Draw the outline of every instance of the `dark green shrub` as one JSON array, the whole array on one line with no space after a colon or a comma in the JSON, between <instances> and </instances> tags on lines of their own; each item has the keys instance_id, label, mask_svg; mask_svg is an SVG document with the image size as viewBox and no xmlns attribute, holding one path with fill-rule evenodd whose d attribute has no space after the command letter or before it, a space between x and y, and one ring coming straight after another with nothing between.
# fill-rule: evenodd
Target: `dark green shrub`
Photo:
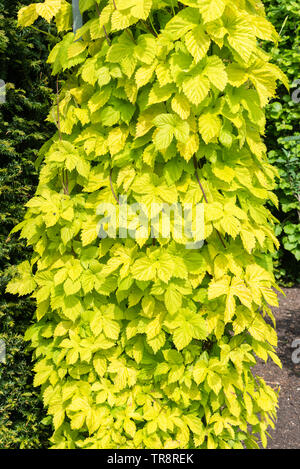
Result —
<instances>
[{"instance_id":1,"label":"dark green shrub","mask_svg":"<svg viewBox=\"0 0 300 469\"><path fill-rule=\"evenodd\" d=\"M0 339L5 340L7 352L7 364L0 364L0 448L37 448L43 446L48 436L48 430L41 422L44 415L37 391L32 387L31 357L25 350L26 344L23 339L24 332L30 323L33 312L33 302L29 299L17 299L5 293L5 287L11 276L13 266L29 256L30 252L23 241L14 236L8 238L9 233L14 225L20 221L24 215L24 205L34 193L37 181L34 163L39 148L51 132L51 125L45 122L52 94L49 82L50 74L45 62L48 52L49 36L29 28L24 30L17 28L16 18L20 3L14 0L0 1L0 78L6 82L6 103L0 105L0 204L1 208L0 221ZM36 27L48 30L44 22L40 22ZM27 0L22 4L29 4Z\"/></svg>"}]
</instances>

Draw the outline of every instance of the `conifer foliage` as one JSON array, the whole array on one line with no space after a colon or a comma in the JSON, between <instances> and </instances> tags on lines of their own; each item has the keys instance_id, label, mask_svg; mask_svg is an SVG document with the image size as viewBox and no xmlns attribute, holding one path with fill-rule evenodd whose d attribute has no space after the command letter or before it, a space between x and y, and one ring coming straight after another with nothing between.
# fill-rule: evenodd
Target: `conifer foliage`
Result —
<instances>
[{"instance_id":1,"label":"conifer foliage","mask_svg":"<svg viewBox=\"0 0 300 469\"><path fill-rule=\"evenodd\" d=\"M48 34L49 25L43 20L39 20L35 25L38 31L31 28L21 29L17 27L17 16L20 5L19 0L0 0L0 79L6 83L6 100L0 91L0 209L1 214L0 241L0 341L6 345L6 362L2 363L2 353L0 361L0 449L38 448L47 443L49 433L48 428L42 422L45 413L38 395L38 389L33 388L32 364L30 354L25 352L27 344L23 337L25 331L31 323L35 305L31 298L19 298L5 293L6 286L14 272L13 266L31 257L31 249L26 247L24 240L18 240L16 236L9 237L10 230L24 218L25 204L34 194L37 183L37 173L34 166L38 150L41 146L53 133L55 129L49 122L45 122L53 98L51 73L49 65L45 63L49 53L48 46L55 43L56 38ZM21 5L29 5L30 0L23 0Z\"/></svg>"},{"instance_id":2,"label":"conifer foliage","mask_svg":"<svg viewBox=\"0 0 300 469\"><path fill-rule=\"evenodd\" d=\"M19 24L27 27L40 15L49 22L54 18L63 38L49 54L54 74L69 73L63 85L58 79L57 103L49 116L57 125L57 132L46 146L37 192L29 203L25 220L16 228L35 250L31 262L23 262L8 288L10 293L31 294L37 301L36 322L25 334L35 352L35 385L42 387L43 401L53 421L52 447L60 448L255 448L259 439L266 445L269 426L274 427L278 394L251 370L258 356L266 361L269 357L280 365L275 352L276 332L266 319L274 320L269 306L277 305L276 284L265 255L278 246L273 230L274 218L264 205L267 201L278 204L272 192L276 170L268 163L262 138L265 122L263 108L274 95L277 79L288 85L284 75L258 46L258 40L277 41L277 33L266 19L263 4L257 0L128 0L80 1L84 24L75 34L70 31L72 8L66 0L47 0L19 10ZM170 237L100 238L97 232L99 203L109 203L121 210L120 196L126 196L128 204L143 203L147 208L153 203L205 203L204 246L200 249L186 249L185 241L176 238L173 223Z\"/></svg>"}]
</instances>

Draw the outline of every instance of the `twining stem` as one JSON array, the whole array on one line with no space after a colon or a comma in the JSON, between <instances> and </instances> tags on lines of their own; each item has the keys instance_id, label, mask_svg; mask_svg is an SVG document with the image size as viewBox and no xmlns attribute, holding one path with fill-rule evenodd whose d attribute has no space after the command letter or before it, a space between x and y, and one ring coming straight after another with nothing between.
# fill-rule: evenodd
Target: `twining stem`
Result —
<instances>
[{"instance_id":1,"label":"twining stem","mask_svg":"<svg viewBox=\"0 0 300 469\"><path fill-rule=\"evenodd\" d=\"M153 32L155 31L152 31L150 27L146 22L147 21L142 21L143 24L150 33L151 34L156 37L158 36Z\"/></svg>"},{"instance_id":2,"label":"twining stem","mask_svg":"<svg viewBox=\"0 0 300 469\"><path fill-rule=\"evenodd\" d=\"M194 163L195 173L198 183L203 195L205 202L208 203L208 201L203 187L200 180L198 173L198 165L197 160L194 154Z\"/></svg>"},{"instance_id":3,"label":"twining stem","mask_svg":"<svg viewBox=\"0 0 300 469\"><path fill-rule=\"evenodd\" d=\"M58 132L60 141L62 140L60 124L60 119L59 102L59 91L58 80L58 76L56 82L56 86L57 104L57 120Z\"/></svg>"},{"instance_id":4,"label":"twining stem","mask_svg":"<svg viewBox=\"0 0 300 469\"><path fill-rule=\"evenodd\" d=\"M226 246L222 237L220 233L217 229L215 229L218 236L224 248L226 249Z\"/></svg>"},{"instance_id":5,"label":"twining stem","mask_svg":"<svg viewBox=\"0 0 300 469\"><path fill-rule=\"evenodd\" d=\"M54 40L58 40L57 39L55 36L48 32L42 30L32 25L30 27L38 32L43 34L49 37Z\"/></svg>"},{"instance_id":6,"label":"twining stem","mask_svg":"<svg viewBox=\"0 0 300 469\"><path fill-rule=\"evenodd\" d=\"M200 188L202 192L205 202L208 203L208 199L207 198L203 187L200 180L198 173L198 164L195 154L193 159L194 161L194 165L196 178L198 182ZM218 236L224 248L226 248L226 246L222 237L220 233L217 229L215 229Z\"/></svg>"},{"instance_id":7,"label":"twining stem","mask_svg":"<svg viewBox=\"0 0 300 469\"><path fill-rule=\"evenodd\" d=\"M95 4L98 16L100 17L101 13L97 2Z\"/></svg>"},{"instance_id":8,"label":"twining stem","mask_svg":"<svg viewBox=\"0 0 300 469\"><path fill-rule=\"evenodd\" d=\"M58 78L57 76L56 84L57 104L57 123L59 138L60 141L62 141L61 128L60 123L60 119L59 100L59 91ZM63 169L62 176L62 184L63 186L64 194L69 194L68 183L68 176L67 171L64 171Z\"/></svg>"},{"instance_id":9,"label":"twining stem","mask_svg":"<svg viewBox=\"0 0 300 469\"><path fill-rule=\"evenodd\" d=\"M117 203L120 205L120 202L114 190L112 180L112 169L111 167L110 174L110 183L111 191Z\"/></svg>"},{"instance_id":10,"label":"twining stem","mask_svg":"<svg viewBox=\"0 0 300 469\"><path fill-rule=\"evenodd\" d=\"M111 43L111 42L107 33L105 26L103 24L103 28L107 42L110 47Z\"/></svg>"},{"instance_id":11,"label":"twining stem","mask_svg":"<svg viewBox=\"0 0 300 469\"><path fill-rule=\"evenodd\" d=\"M103 29L107 42L110 47L111 43L111 42L107 33L105 26L103 24ZM95 3L97 12L99 17L100 17L101 13L99 9L99 7L97 3Z\"/></svg>"},{"instance_id":12,"label":"twining stem","mask_svg":"<svg viewBox=\"0 0 300 469\"><path fill-rule=\"evenodd\" d=\"M155 28L154 24L152 20L151 14L149 14L149 20L152 28L156 36L158 36L158 34Z\"/></svg>"}]
</instances>

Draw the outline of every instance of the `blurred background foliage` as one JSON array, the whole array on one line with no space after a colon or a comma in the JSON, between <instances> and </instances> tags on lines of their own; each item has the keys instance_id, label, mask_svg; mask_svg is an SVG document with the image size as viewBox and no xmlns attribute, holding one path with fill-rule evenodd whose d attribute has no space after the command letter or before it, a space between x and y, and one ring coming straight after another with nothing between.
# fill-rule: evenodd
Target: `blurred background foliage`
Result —
<instances>
[{"instance_id":1,"label":"blurred background foliage","mask_svg":"<svg viewBox=\"0 0 300 469\"><path fill-rule=\"evenodd\" d=\"M55 31L43 22L36 23L35 28L18 29L16 23L17 11L23 5L31 4L33 0L0 0L0 78L6 82L7 102L0 105L0 279L0 338L5 340L7 351L7 364L0 364L0 449L35 448L48 448L47 440L51 433L45 424L47 420L37 391L32 387L31 357L22 336L32 320L34 305L30 299L15 298L5 293L5 288L15 265L30 256L30 250L15 236L9 239L9 232L23 217L25 204L34 193L37 182L37 174L34 164L39 149L55 130L45 121L53 96L54 83L46 62L47 55L55 40ZM267 15L280 34L280 43L275 47L266 43L266 50L272 53L273 61L288 75L291 85L290 95L283 86L278 89L277 98L270 103L267 110L266 142L271 162L277 166L281 177L276 190L279 201L278 211L272 207L273 212L280 222L276 228L282 247L274 259L276 276L281 284L290 285L300 282L299 262L300 258L300 174L299 161L300 139L299 134L300 98L300 12L298 1L284 0L265 0Z\"/></svg>"},{"instance_id":2,"label":"blurred background foliage","mask_svg":"<svg viewBox=\"0 0 300 469\"><path fill-rule=\"evenodd\" d=\"M266 142L269 151L268 155L271 163L277 166L281 177L276 192L279 202L278 210L271 209L280 222L275 230L281 244L281 248L274 258L275 272L278 281L285 286L290 286L296 283L300 283L300 161L300 37L300 10L298 1L284 0L264 0L268 17L280 34L280 40L276 48L266 44L267 51L272 53L273 60L288 76L291 88L290 93L282 86L277 90L277 98L270 103L267 110L267 119Z\"/></svg>"},{"instance_id":3,"label":"blurred background foliage","mask_svg":"<svg viewBox=\"0 0 300 469\"><path fill-rule=\"evenodd\" d=\"M9 232L24 217L24 205L33 195L37 182L37 175L34 165L38 149L54 133L51 125L45 121L52 99L52 89L54 84L49 81L50 71L45 64L53 38L48 35L48 25L41 22L36 26L45 33L29 28L22 30L16 24L17 11L23 5L30 4L31 0L26 0L21 3L14 0L0 0L0 78L6 82L6 103L0 105L0 264L0 339L5 340L7 352L7 364L0 364L0 448L39 448L46 444L48 437L48 428L41 423L44 416L41 403L36 390L32 387L31 356L25 350L26 346L22 336L32 320L34 305L30 299L22 299L5 294L5 289L14 265L27 258L31 253L16 235L9 239Z\"/></svg>"}]
</instances>

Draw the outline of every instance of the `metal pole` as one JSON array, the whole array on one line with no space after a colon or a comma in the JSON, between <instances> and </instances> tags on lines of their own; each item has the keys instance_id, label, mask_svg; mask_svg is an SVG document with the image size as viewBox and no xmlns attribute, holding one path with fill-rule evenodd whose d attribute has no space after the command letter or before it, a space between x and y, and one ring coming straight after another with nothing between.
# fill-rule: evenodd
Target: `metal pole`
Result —
<instances>
[{"instance_id":1,"label":"metal pole","mask_svg":"<svg viewBox=\"0 0 300 469\"><path fill-rule=\"evenodd\" d=\"M73 18L73 30L74 34L75 34L77 30L83 26L83 22L81 13L79 7L79 0L72 0Z\"/></svg>"}]
</instances>

